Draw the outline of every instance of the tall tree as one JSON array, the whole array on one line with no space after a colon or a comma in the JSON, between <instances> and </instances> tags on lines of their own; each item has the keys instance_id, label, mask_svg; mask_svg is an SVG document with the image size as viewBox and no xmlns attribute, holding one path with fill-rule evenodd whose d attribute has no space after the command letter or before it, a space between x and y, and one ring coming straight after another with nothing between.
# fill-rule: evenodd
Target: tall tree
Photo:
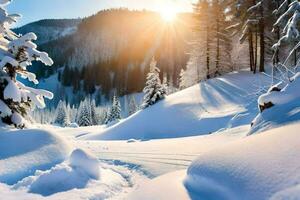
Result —
<instances>
[{"instance_id":1,"label":"tall tree","mask_svg":"<svg viewBox=\"0 0 300 200\"><path fill-rule=\"evenodd\" d=\"M300 3L296 0L295 0L290 3L288 8L287 11L282 14L278 19L275 24L275 26L283 26L283 34L282 36L273 47L275 51L280 48L285 44L290 44L291 48L290 48L288 56L285 58L285 62L281 65L285 68L286 73L282 73L283 77L284 78L288 80L289 80L289 75L294 73L297 67L299 59L298 57L297 50L299 48L300 44L300 33L299 29L300 17ZM294 55L294 63L290 64L290 67L288 61L290 60L293 55ZM282 7L288 3L287 1L284 1L280 7Z\"/></svg>"},{"instance_id":2,"label":"tall tree","mask_svg":"<svg viewBox=\"0 0 300 200\"><path fill-rule=\"evenodd\" d=\"M25 126L25 122L24 118L26 118L29 110L34 107L45 108L44 97L51 99L53 98L53 94L44 90L40 90L25 86L24 84L17 80L18 75L19 77L27 79L35 84L38 84L35 74L27 71L27 66L31 65L33 61L40 61L49 66L54 63L47 53L38 51L37 46L33 41L37 39L37 36L33 33L28 33L24 35L18 35L11 30L10 29L10 25L15 22L20 16L15 14L9 15L4 6L11 2L10 0L2 0L0 4L0 61L0 118L5 124L13 125L18 128L22 128Z\"/></svg>"},{"instance_id":3,"label":"tall tree","mask_svg":"<svg viewBox=\"0 0 300 200\"><path fill-rule=\"evenodd\" d=\"M147 78L146 85L143 91L145 95L144 96L142 107L144 109L152 105L153 105L162 99L164 99L167 93L165 85L161 83L161 81L159 76L160 70L157 68L156 63L156 62L153 57L150 66L150 72L148 73Z\"/></svg>"},{"instance_id":4,"label":"tall tree","mask_svg":"<svg viewBox=\"0 0 300 200\"><path fill-rule=\"evenodd\" d=\"M121 105L119 99L116 95L114 95L111 108L108 115L106 120L106 124L108 124L120 121L122 119L121 114Z\"/></svg>"},{"instance_id":5,"label":"tall tree","mask_svg":"<svg viewBox=\"0 0 300 200\"><path fill-rule=\"evenodd\" d=\"M56 112L56 117L54 123L57 124L58 124L64 127L69 125L70 123L70 119L67 108L66 103L64 101L60 101L57 107Z\"/></svg>"}]
</instances>

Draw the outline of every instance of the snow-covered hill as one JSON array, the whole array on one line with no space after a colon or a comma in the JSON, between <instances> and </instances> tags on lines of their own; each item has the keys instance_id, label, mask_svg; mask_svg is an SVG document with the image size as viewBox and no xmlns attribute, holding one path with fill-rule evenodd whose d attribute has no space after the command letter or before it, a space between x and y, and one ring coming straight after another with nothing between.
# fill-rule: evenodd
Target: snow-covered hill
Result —
<instances>
[{"instance_id":1,"label":"snow-covered hill","mask_svg":"<svg viewBox=\"0 0 300 200\"><path fill-rule=\"evenodd\" d=\"M37 44L40 45L60 38L74 33L78 30L77 29L78 24L82 21L79 19L49 19L45 20L42 20L28 24L19 28L15 29L16 33L24 34L30 32L35 32L38 37L38 39Z\"/></svg>"},{"instance_id":2,"label":"snow-covered hill","mask_svg":"<svg viewBox=\"0 0 300 200\"><path fill-rule=\"evenodd\" d=\"M149 108L139 112L118 124L108 129L97 134L86 136L85 139L90 140L118 140L139 139L146 140L150 139L173 138L200 135L212 133L225 128L230 128L242 125L249 124L254 119L258 112L257 101L258 96L267 90L270 85L270 79L267 75L261 74L254 75L250 72L242 71L233 73L217 78L209 80L169 96L164 100Z\"/></svg>"}]
</instances>

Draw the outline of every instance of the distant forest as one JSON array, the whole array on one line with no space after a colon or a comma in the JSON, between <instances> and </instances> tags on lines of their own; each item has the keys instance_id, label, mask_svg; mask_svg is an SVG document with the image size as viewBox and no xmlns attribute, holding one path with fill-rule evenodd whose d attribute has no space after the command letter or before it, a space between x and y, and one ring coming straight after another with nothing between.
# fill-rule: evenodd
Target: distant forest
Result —
<instances>
[{"instance_id":1,"label":"distant forest","mask_svg":"<svg viewBox=\"0 0 300 200\"><path fill-rule=\"evenodd\" d=\"M30 69L37 74L39 79L46 78L58 72L58 78L63 86L72 86L74 94L80 91L86 94L93 94L99 87L102 94L109 98L116 92L120 96L137 92L141 92L145 84L145 79L149 69L149 63L154 56L161 71L161 78L165 80L168 84L177 87L179 84L179 76L181 69L185 67L189 58L189 47L192 36L191 26L193 18L193 14L178 14L176 22L168 24L162 20L160 15L156 13L147 11L131 11L124 9L113 9L111 10L104 10L93 16L80 20L67 21L63 20L44 20L30 25L31 29L41 26L65 27L77 25L77 29L74 33L45 42L40 45L39 49L48 52L53 59L55 63L53 67L47 68L42 67L37 63ZM20 33L25 28L18 29Z\"/></svg>"}]
</instances>

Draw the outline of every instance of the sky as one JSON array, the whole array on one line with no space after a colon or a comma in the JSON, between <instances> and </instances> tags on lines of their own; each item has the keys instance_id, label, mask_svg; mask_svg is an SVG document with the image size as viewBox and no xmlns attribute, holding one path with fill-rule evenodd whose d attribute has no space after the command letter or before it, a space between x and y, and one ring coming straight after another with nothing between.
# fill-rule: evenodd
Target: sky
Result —
<instances>
[{"instance_id":1,"label":"sky","mask_svg":"<svg viewBox=\"0 0 300 200\"><path fill-rule=\"evenodd\" d=\"M171 5L176 6L177 10L185 12L192 10L191 5L192 0L14 0L11 4L7 6L8 10L10 14L15 13L22 14L22 19L14 26L21 26L28 23L42 19L46 19L67 18L73 18L86 17L96 13L101 10L109 8L113 8L126 7L130 9L138 9L159 10L162 6Z\"/></svg>"}]
</instances>

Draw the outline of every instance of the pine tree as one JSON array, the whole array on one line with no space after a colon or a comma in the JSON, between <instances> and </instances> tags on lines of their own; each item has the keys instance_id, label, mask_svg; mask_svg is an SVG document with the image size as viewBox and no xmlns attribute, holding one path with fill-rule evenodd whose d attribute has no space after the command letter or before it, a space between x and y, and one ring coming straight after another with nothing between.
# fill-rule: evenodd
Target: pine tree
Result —
<instances>
[{"instance_id":1,"label":"pine tree","mask_svg":"<svg viewBox=\"0 0 300 200\"><path fill-rule=\"evenodd\" d=\"M129 112L129 116L130 116L137 112L138 110L138 106L136 102L135 97L132 95L131 94L129 101L129 106L128 104Z\"/></svg>"},{"instance_id":2,"label":"pine tree","mask_svg":"<svg viewBox=\"0 0 300 200\"><path fill-rule=\"evenodd\" d=\"M161 84L161 81L159 75L160 71L156 66L156 61L153 59L150 65L150 71L147 76L146 86L145 87L143 91L145 95L144 96L142 107L144 109L152 105L153 105L162 99L164 99L167 93L165 85Z\"/></svg>"},{"instance_id":3,"label":"pine tree","mask_svg":"<svg viewBox=\"0 0 300 200\"><path fill-rule=\"evenodd\" d=\"M194 29L197 39L193 42L193 46L189 63L194 65L196 67L198 78L197 83L200 79L201 74L203 70L199 68L205 65L206 69L206 78L210 80L212 73L210 73L214 70L212 66L213 45L213 41L215 36L212 30L213 26L212 11L210 3L208 0L199 0L199 2L194 5L194 10L196 21L196 25Z\"/></svg>"},{"instance_id":4,"label":"pine tree","mask_svg":"<svg viewBox=\"0 0 300 200\"><path fill-rule=\"evenodd\" d=\"M121 114L121 105L119 100L117 96L115 95L114 94L112 105L107 118L106 120L106 124L110 124L111 123L120 121L122 119Z\"/></svg>"},{"instance_id":5,"label":"pine tree","mask_svg":"<svg viewBox=\"0 0 300 200\"><path fill-rule=\"evenodd\" d=\"M24 128L25 124L25 119L30 109L36 106L40 108L45 108L44 97L51 99L53 98L53 94L44 90L40 90L29 87L26 86L17 80L17 76L27 79L35 84L38 84L35 74L27 71L27 66L31 65L33 61L40 61L49 66L54 63L47 53L38 51L37 46L33 41L37 39L37 36L33 33L28 33L24 35L18 35L11 30L10 29L10 25L15 22L20 16L15 14L9 15L4 7L12 1L8 0L4 0L0 2L0 61L0 119L5 123L9 125L13 125L18 128Z\"/></svg>"},{"instance_id":6,"label":"pine tree","mask_svg":"<svg viewBox=\"0 0 300 200\"><path fill-rule=\"evenodd\" d=\"M61 125L62 126L68 126L70 123L69 115L67 109L66 103L64 101L60 101L57 107L56 112L56 117L54 123L57 124Z\"/></svg>"},{"instance_id":7,"label":"pine tree","mask_svg":"<svg viewBox=\"0 0 300 200\"><path fill-rule=\"evenodd\" d=\"M277 11L278 13L282 13L274 25L276 27L283 27L282 35L278 41L274 44L273 48L275 52L279 51L279 48L283 48L282 45L289 45L290 47L289 53L284 62L279 65L285 69L283 70L279 69L279 66L276 66L279 70L283 79L289 80L289 75L294 73L297 67L299 60L298 56L297 51L300 45L300 33L299 29L300 17L300 3L296 0L284 0L280 6ZM288 7L285 12L282 11L284 7ZM292 62L289 60L293 60Z\"/></svg>"},{"instance_id":8,"label":"pine tree","mask_svg":"<svg viewBox=\"0 0 300 200\"><path fill-rule=\"evenodd\" d=\"M225 0L213 0L212 3L212 17L213 21L212 26L212 30L214 37L214 44L215 54L214 52L215 57L213 60L215 61L214 74L215 77L223 74L232 71L231 52L232 48L231 43L231 36L229 30L227 30L227 28L230 24L230 23L226 18L225 11L226 13L226 5L227 1Z\"/></svg>"},{"instance_id":9,"label":"pine tree","mask_svg":"<svg viewBox=\"0 0 300 200\"><path fill-rule=\"evenodd\" d=\"M87 99L83 101L80 104L78 111L77 120L77 124L80 126L91 126L93 125L91 113L91 109L89 101Z\"/></svg>"},{"instance_id":10,"label":"pine tree","mask_svg":"<svg viewBox=\"0 0 300 200\"><path fill-rule=\"evenodd\" d=\"M96 104L95 100L92 100L90 104L91 106L91 116L93 125L99 125L99 115L96 110Z\"/></svg>"}]
</instances>

